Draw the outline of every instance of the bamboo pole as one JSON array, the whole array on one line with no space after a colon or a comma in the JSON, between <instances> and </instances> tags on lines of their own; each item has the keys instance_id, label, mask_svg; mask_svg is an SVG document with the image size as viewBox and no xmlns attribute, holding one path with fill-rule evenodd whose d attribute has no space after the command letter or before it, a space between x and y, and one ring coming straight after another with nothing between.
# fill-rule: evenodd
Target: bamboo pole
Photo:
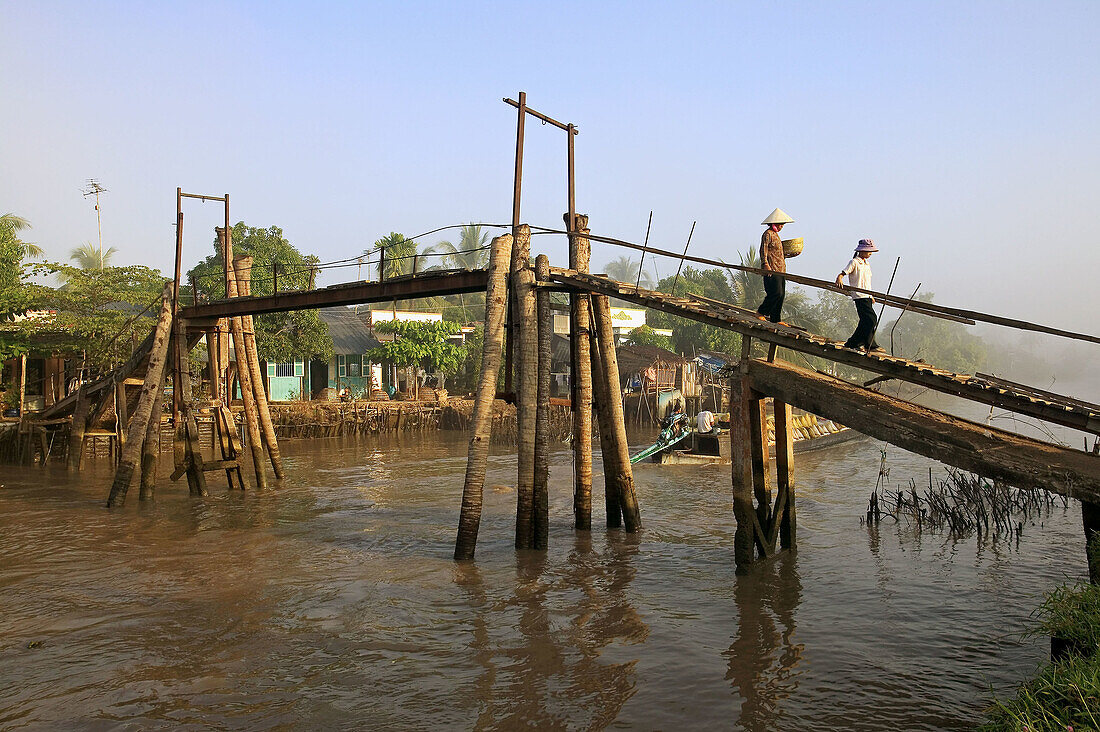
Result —
<instances>
[{"instance_id":1,"label":"bamboo pole","mask_svg":"<svg viewBox=\"0 0 1100 732\"><path fill-rule=\"evenodd\" d=\"M520 224L516 229L512 260L512 277L515 302L513 317L517 327L517 336L515 354L517 426L517 506L515 544L516 549L532 549L532 529L534 486L534 465L538 354L538 341L534 287L535 274L529 264L530 250L530 231L528 226Z\"/></svg>"},{"instance_id":2,"label":"bamboo pole","mask_svg":"<svg viewBox=\"0 0 1100 732\"><path fill-rule=\"evenodd\" d=\"M174 394L179 394L179 419L176 425L175 450L177 455L182 455L182 461L178 460L176 468L173 472L173 480L185 471L191 496L200 497L208 495L204 471L200 436L192 405L191 377L186 330L182 319L176 318L173 326L176 358Z\"/></svg>"},{"instance_id":3,"label":"bamboo pole","mask_svg":"<svg viewBox=\"0 0 1100 732\"><path fill-rule=\"evenodd\" d=\"M482 365L470 423L472 435L470 439L458 530L454 555L455 560L469 560L474 558L482 509L482 500L491 435L493 408L501 363L506 305L508 296L507 283L512 237L508 234L493 239L491 246L485 308Z\"/></svg>"},{"instance_id":4,"label":"bamboo pole","mask_svg":"<svg viewBox=\"0 0 1100 732\"><path fill-rule=\"evenodd\" d=\"M236 371L244 406L244 420L246 428L248 446L252 454L257 488L262 490L267 487L262 440L258 419L258 408L256 404L251 377L251 370L248 361L242 318L234 317L229 319L237 365ZM225 228L218 228L218 233L225 243L225 251L231 255L232 238ZM228 280L231 298L236 296L235 279L231 276Z\"/></svg>"},{"instance_id":5,"label":"bamboo pole","mask_svg":"<svg viewBox=\"0 0 1100 732\"><path fill-rule=\"evenodd\" d=\"M248 361L252 379L253 390L256 399L260 424L274 473L277 480L285 477L276 434L272 420L266 392L263 385L264 377L261 371L258 355L253 317L249 315L243 317L245 344L248 351ZM250 289L252 258L243 256L233 259L233 266L237 289L240 296L247 297L251 294Z\"/></svg>"},{"instance_id":6,"label":"bamboo pole","mask_svg":"<svg viewBox=\"0 0 1100 732\"><path fill-rule=\"evenodd\" d=\"M553 316L550 309L550 293L544 289L539 289L536 296L537 318L537 401L534 442L533 549L544 550L548 548L548 499L550 407L551 357L552 338L554 329ZM549 258L543 254L537 257L535 265L535 277L540 282L549 282Z\"/></svg>"},{"instance_id":7,"label":"bamboo pole","mask_svg":"<svg viewBox=\"0 0 1100 732\"><path fill-rule=\"evenodd\" d=\"M591 530L592 448L592 414L593 394L590 328L591 318L589 296L575 293L570 295L571 336L573 359L571 366L573 421L574 501L575 529L582 530ZM579 232L570 237L570 268L585 273L589 272L591 247L590 242L584 234L589 233L587 216L577 215L577 227L566 227Z\"/></svg>"},{"instance_id":8,"label":"bamboo pole","mask_svg":"<svg viewBox=\"0 0 1100 732\"><path fill-rule=\"evenodd\" d=\"M153 344L150 353L145 379L131 425L132 434L145 436L155 405L159 404L161 382L165 369L173 321L172 304L172 283L166 283L164 287L162 305L156 326ZM106 505L110 508L123 504L136 467L141 459L143 440L131 439L120 445L120 456L119 463ZM119 433L123 431L123 412L119 411ZM123 390L120 402L124 410L125 399ZM156 420L159 426L159 408Z\"/></svg>"},{"instance_id":9,"label":"bamboo pole","mask_svg":"<svg viewBox=\"0 0 1100 732\"><path fill-rule=\"evenodd\" d=\"M600 353L601 371L594 376L594 380L602 382L606 391L606 401L602 406L611 431L605 444L611 449L603 454L605 481L611 479L616 489L622 510L624 526L627 532L634 532L641 528L641 518L634 485L625 422L609 300L607 296L597 295L592 298ZM601 423L601 441L603 436Z\"/></svg>"}]
</instances>

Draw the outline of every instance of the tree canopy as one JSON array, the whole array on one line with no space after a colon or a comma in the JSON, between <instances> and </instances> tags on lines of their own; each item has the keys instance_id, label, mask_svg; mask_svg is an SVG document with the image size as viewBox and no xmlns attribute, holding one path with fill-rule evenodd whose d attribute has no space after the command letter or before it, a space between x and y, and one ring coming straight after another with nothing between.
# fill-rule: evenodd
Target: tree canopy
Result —
<instances>
[{"instance_id":1,"label":"tree canopy","mask_svg":"<svg viewBox=\"0 0 1100 732\"><path fill-rule=\"evenodd\" d=\"M432 264L428 269L481 269L488 266L489 258L488 244L490 236L488 232L484 232L481 225L469 224L461 228L458 244L445 240L424 250L425 255L440 255L429 258Z\"/></svg>"},{"instance_id":2,"label":"tree canopy","mask_svg":"<svg viewBox=\"0 0 1100 732\"><path fill-rule=\"evenodd\" d=\"M239 222L232 227L232 241L234 256L253 256L253 273L251 281L251 294L256 296L273 295L274 280L271 273L273 264L278 267L278 283L280 291L309 289L312 285L315 269L320 260L315 255L304 255L287 240L280 227L258 228ZM327 326L314 309L280 313L273 313L254 316L258 354L261 359L273 362L288 362L300 358L332 358L333 347ZM223 258L215 235L213 243L214 252L188 272L200 294L219 298L224 296Z\"/></svg>"},{"instance_id":3,"label":"tree canopy","mask_svg":"<svg viewBox=\"0 0 1100 732\"><path fill-rule=\"evenodd\" d=\"M390 320L374 323L375 332L394 334L394 340L371 350L366 356L374 362L389 361L400 367L420 366L430 371L437 371L447 374L454 374L462 364L466 356L466 347L450 341L448 337L461 331L460 324L448 321L426 322Z\"/></svg>"}]
</instances>

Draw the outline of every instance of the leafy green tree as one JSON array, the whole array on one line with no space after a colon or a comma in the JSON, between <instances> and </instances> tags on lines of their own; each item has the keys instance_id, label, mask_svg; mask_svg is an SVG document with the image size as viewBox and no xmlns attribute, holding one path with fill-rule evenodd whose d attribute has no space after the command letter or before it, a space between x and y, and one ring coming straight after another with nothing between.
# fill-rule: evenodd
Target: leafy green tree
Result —
<instances>
[{"instance_id":1,"label":"leafy green tree","mask_svg":"<svg viewBox=\"0 0 1100 732\"><path fill-rule=\"evenodd\" d=\"M625 342L626 345L643 345L656 346L671 351L673 350L673 343L671 338L662 334L658 333L648 325L643 325L632 330Z\"/></svg>"},{"instance_id":2,"label":"leafy green tree","mask_svg":"<svg viewBox=\"0 0 1100 732\"><path fill-rule=\"evenodd\" d=\"M383 256L380 262L379 275L381 280L413 273L415 268L418 272L421 268L417 259L417 243L396 232L390 234L374 242L373 248L364 252L366 254L376 255L378 250L382 250Z\"/></svg>"},{"instance_id":3,"label":"leafy green tree","mask_svg":"<svg viewBox=\"0 0 1100 732\"><path fill-rule=\"evenodd\" d=\"M253 274L250 287L253 296L273 295L272 265L278 266L279 291L311 289L319 259L313 255L304 255L287 240L280 227L256 228L239 221L232 229L233 256L253 256ZM327 326L314 309L254 316L258 355L262 360L283 363L300 358L318 358L326 360L333 356L333 345ZM213 243L214 252L188 272L198 291L208 297L222 297L224 293L223 257L216 236Z\"/></svg>"},{"instance_id":4,"label":"leafy green tree","mask_svg":"<svg viewBox=\"0 0 1100 732\"><path fill-rule=\"evenodd\" d=\"M389 361L399 368L421 367L428 371L440 372L444 374L453 374L461 367L466 356L466 347L449 340L449 336L459 333L462 327L457 323L447 321L423 322L390 320L375 323L374 328L376 332L395 335L394 340L369 351L366 356L373 362ZM415 384L415 379L410 379L410 383Z\"/></svg>"},{"instance_id":5,"label":"leafy green tree","mask_svg":"<svg viewBox=\"0 0 1100 732\"><path fill-rule=\"evenodd\" d=\"M117 252L117 248L113 247L103 250L89 242L84 243L70 252L70 260L74 261L79 268L85 270L100 270L110 266L110 261Z\"/></svg>"},{"instance_id":6,"label":"leafy green tree","mask_svg":"<svg viewBox=\"0 0 1100 732\"><path fill-rule=\"evenodd\" d=\"M894 354L914 360L922 359L931 364L960 373L972 373L985 369L988 359L988 350L983 340L969 331L967 326L942 319L908 313L901 317L899 310L899 316L888 322L880 323L876 338L879 344L889 349L892 343ZM932 302L934 296L932 292L917 297L920 302Z\"/></svg>"},{"instance_id":7,"label":"leafy green tree","mask_svg":"<svg viewBox=\"0 0 1100 732\"><path fill-rule=\"evenodd\" d=\"M57 310L56 316L51 321L29 320L19 322L29 337L34 335L47 340L54 350L84 352L86 364L94 370L105 371L129 356L134 343L143 340L150 331L157 314L165 279L160 271L139 265L86 270L66 264L44 263L32 266L31 273L38 276L54 274L67 284L59 288L42 288L35 294L35 308Z\"/></svg>"},{"instance_id":8,"label":"leafy green tree","mask_svg":"<svg viewBox=\"0 0 1100 732\"><path fill-rule=\"evenodd\" d=\"M702 349L727 353L737 353L740 348L740 335L725 329L674 316L659 311L649 310L647 314L647 322L656 328L673 330L672 342L674 351L690 356ZM691 293L727 302L734 302L734 294L724 270L718 268L700 269L685 265L678 280L674 276L664 278L656 285L659 291L672 293L674 283L677 295Z\"/></svg>"},{"instance_id":9,"label":"leafy green tree","mask_svg":"<svg viewBox=\"0 0 1100 732\"><path fill-rule=\"evenodd\" d=\"M437 263L427 269L482 269L488 267L489 257L488 245L490 234L482 230L482 225L469 224L462 227L457 245L449 241L441 241L435 245L424 250L425 255L437 254L428 260Z\"/></svg>"},{"instance_id":10,"label":"leafy green tree","mask_svg":"<svg viewBox=\"0 0 1100 732\"><path fill-rule=\"evenodd\" d=\"M41 250L20 240L15 232L25 227L14 220L19 218L8 214L0 219L0 362L29 351L29 338L35 330L26 322L16 322L15 318L30 310L37 308L51 289L26 280L28 265L25 260Z\"/></svg>"}]
</instances>

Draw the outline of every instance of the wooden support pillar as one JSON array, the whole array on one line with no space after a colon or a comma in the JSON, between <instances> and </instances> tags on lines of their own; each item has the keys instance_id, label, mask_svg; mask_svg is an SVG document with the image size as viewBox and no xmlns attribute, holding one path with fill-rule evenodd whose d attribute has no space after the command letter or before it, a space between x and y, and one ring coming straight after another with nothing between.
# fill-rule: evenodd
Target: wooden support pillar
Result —
<instances>
[{"instance_id":1,"label":"wooden support pillar","mask_svg":"<svg viewBox=\"0 0 1100 732\"><path fill-rule=\"evenodd\" d=\"M777 488L774 511L775 520L769 531L769 544L775 546L777 530L781 549L796 549L796 519L792 421L791 405L773 398L773 407L775 432L776 474Z\"/></svg>"},{"instance_id":2,"label":"wooden support pillar","mask_svg":"<svg viewBox=\"0 0 1100 732\"><path fill-rule=\"evenodd\" d=\"M530 249L530 231L528 225L519 225L516 229L512 260L512 275L514 298L513 318L517 325L517 338L515 344L517 431L517 506L515 544L516 549L530 549L533 545L534 464L536 408L538 373L538 340L534 286L535 274L529 263Z\"/></svg>"},{"instance_id":3,"label":"wooden support pillar","mask_svg":"<svg viewBox=\"0 0 1100 732\"><path fill-rule=\"evenodd\" d=\"M257 407L251 377L251 369L249 365L242 318L234 317L229 320L237 366L236 371L244 406L244 421L248 438L248 446L252 455L257 489L265 489L267 485L264 454ZM216 230L225 243L225 251L231 256L231 237L225 228L220 228ZM229 277L227 282L231 297L236 296L235 277Z\"/></svg>"},{"instance_id":4,"label":"wooden support pillar","mask_svg":"<svg viewBox=\"0 0 1100 732\"><path fill-rule=\"evenodd\" d=\"M554 327L553 316L550 307L550 293L545 289L538 289L536 295L537 323L537 401L535 427L534 460L533 530L532 548L542 550L548 549L548 496L551 364L551 350ZM535 279L541 283L548 283L550 270L549 259L545 254L537 256L535 267Z\"/></svg>"},{"instance_id":5,"label":"wooden support pillar","mask_svg":"<svg viewBox=\"0 0 1100 732\"><path fill-rule=\"evenodd\" d=\"M265 377L261 370L256 342L253 317L249 315L242 318L249 367L251 372L253 392L256 400L259 422L275 477L280 480L285 476L276 434L270 412L266 391L263 386ZM238 257L233 260L237 294L247 298L251 293L250 286L252 262L252 257Z\"/></svg>"},{"instance_id":6,"label":"wooden support pillar","mask_svg":"<svg viewBox=\"0 0 1100 732\"><path fill-rule=\"evenodd\" d=\"M611 440L613 428L610 422L610 410L604 406L610 401L606 382L602 377L604 369L598 331L593 324L590 328L591 337L590 364L592 379L593 406L599 429L599 437L604 474L606 527L611 528L618 528L622 526L622 509L619 492L616 483L610 478L609 457L614 451ZM594 309L589 295L589 312Z\"/></svg>"},{"instance_id":7,"label":"wooden support pillar","mask_svg":"<svg viewBox=\"0 0 1100 732\"><path fill-rule=\"evenodd\" d=\"M755 532L754 525L758 525L757 517L753 507L753 475L751 413L753 401L748 375L740 374L731 378L730 417L730 428L733 506L736 523L734 542L735 561L739 572L745 571L755 560Z\"/></svg>"},{"instance_id":8,"label":"wooden support pillar","mask_svg":"<svg viewBox=\"0 0 1100 732\"><path fill-rule=\"evenodd\" d=\"M70 470L80 471L83 464L84 440L90 403L84 395L84 386L79 384L69 433L68 466Z\"/></svg>"},{"instance_id":9,"label":"wooden support pillar","mask_svg":"<svg viewBox=\"0 0 1100 732\"><path fill-rule=\"evenodd\" d=\"M590 302L587 294L573 293L570 297L570 328L572 363L571 368L573 425L574 503L575 529L591 530L592 448L592 410L593 394L590 327L591 323ZM585 273L589 272L591 245L586 235L588 216L578 215L574 222L567 221L567 228L578 233L570 237L570 268Z\"/></svg>"},{"instance_id":10,"label":"wooden support pillar","mask_svg":"<svg viewBox=\"0 0 1100 732\"><path fill-rule=\"evenodd\" d=\"M175 452L178 460L171 480L177 479L186 472L190 496L200 497L208 495L205 478L199 431L193 411L189 354L187 343L186 328L181 320L177 317L174 324L174 333L176 360L174 393L179 395L180 416L175 425Z\"/></svg>"},{"instance_id":11,"label":"wooden support pillar","mask_svg":"<svg viewBox=\"0 0 1100 732\"><path fill-rule=\"evenodd\" d=\"M766 526L771 509L770 464L767 435L766 400L755 395L750 410L750 429L752 441L753 485L756 502L756 512L761 526ZM766 550L761 540L761 549L765 554Z\"/></svg>"},{"instance_id":12,"label":"wooden support pillar","mask_svg":"<svg viewBox=\"0 0 1100 732\"><path fill-rule=\"evenodd\" d=\"M1100 503L1081 500L1083 524L1086 542L1086 554L1090 583L1095 584L1100 584Z\"/></svg>"},{"instance_id":13,"label":"wooden support pillar","mask_svg":"<svg viewBox=\"0 0 1100 732\"><path fill-rule=\"evenodd\" d=\"M618 495L622 512L624 526L627 532L634 532L641 528L641 518L634 485L628 445L613 330L609 300L606 295L596 295L592 298L598 341L600 371L594 375L594 381L601 382L601 393L605 390L606 400L602 406L610 431L607 442L601 442L610 448L603 455L605 479L612 481ZM601 433L603 428L603 420L601 420Z\"/></svg>"},{"instance_id":14,"label":"wooden support pillar","mask_svg":"<svg viewBox=\"0 0 1100 732\"><path fill-rule=\"evenodd\" d=\"M509 234L494 238L491 246L486 297L482 362L471 420L471 434L454 556L455 560L470 560L474 557L482 509L483 490L491 435L493 405L495 400L497 380L501 365L505 315L508 298L507 282L512 239Z\"/></svg>"},{"instance_id":15,"label":"wooden support pillar","mask_svg":"<svg viewBox=\"0 0 1100 732\"><path fill-rule=\"evenodd\" d=\"M145 433L141 457L141 471L139 489L139 500L151 500L154 496L158 461L159 457L163 393L165 381L165 368L160 377L155 400Z\"/></svg>"},{"instance_id":16,"label":"wooden support pillar","mask_svg":"<svg viewBox=\"0 0 1100 732\"><path fill-rule=\"evenodd\" d=\"M119 463L107 502L108 508L123 504L136 467L142 458L142 449L150 422L154 417L158 425L160 416L161 383L166 363L173 321L172 304L172 283L166 283L163 294L162 307L158 318L148 362L145 379L131 426L135 438L123 443L120 436ZM118 396L119 435L124 434L125 390L120 381ZM186 345L182 345L181 350L186 351Z\"/></svg>"},{"instance_id":17,"label":"wooden support pillar","mask_svg":"<svg viewBox=\"0 0 1100 732\"><path fill-rule=\"evenodd\" d=\"M121 453L127 441L127 432L128 412L126 393L124 380L120 380L115 383L114 389L116 424L116 431L118 447L117 457L121 459Z\"/></svg>"},{"instance_id":18,"label":"wooden support pillar","mask_svg":"<svg viewBox=\"0 0 1100 732\"><path fill-rule=\"evenodd\" d=\"M19 414L21 425L25 416L26 408L26 382L27 360L27 354L23 352L20 356L19 399Z\"/></svg>"}]
</instances>

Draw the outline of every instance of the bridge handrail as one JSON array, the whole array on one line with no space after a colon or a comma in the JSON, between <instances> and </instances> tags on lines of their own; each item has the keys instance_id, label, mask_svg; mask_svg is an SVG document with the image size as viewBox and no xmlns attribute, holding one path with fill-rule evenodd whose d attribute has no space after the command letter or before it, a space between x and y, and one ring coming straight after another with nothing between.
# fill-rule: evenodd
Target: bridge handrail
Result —
<instances>
[{"instance_id":1,"label":"bridge handrail","mask_svg":"<svg viewBox=\"0 0 1100 732\"><path fill-rule=\"evenodd\" d=\"M1100 344L1100 337L1066 330L1020 320L900 297L854 287L840 288L834 282L788 273L778 275L797 283L845 294L855 291L865 293L890 306L959 322L970 320ZM767 270L689 255L637 244L616 238L588 233L584 237L590 240L610 244L644 252L707 265L765 275L778 274ZM563 230L531 226L539 234L569 234Z\"/></svg>"}]
</instances>

